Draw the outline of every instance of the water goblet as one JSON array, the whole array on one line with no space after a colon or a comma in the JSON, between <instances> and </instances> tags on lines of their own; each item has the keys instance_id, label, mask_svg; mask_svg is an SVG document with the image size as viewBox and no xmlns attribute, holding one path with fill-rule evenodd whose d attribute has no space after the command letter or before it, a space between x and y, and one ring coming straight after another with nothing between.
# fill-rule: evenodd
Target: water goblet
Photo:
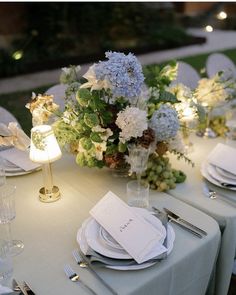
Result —
<instances>
[{"instance_id":1,"label":"water goblet","mask_svg":"<svg viewBox=\"0 0 236 295\"><path fill-rule=\"evenodd\" d=\"M23 251L24 245L21 241L17 240L12 240L11 229L11 221L16 217L15 204L15 196L16 188L14 185L6 184L1 186L0 187L0 224L2 224L6 226L6 230L8 245L10 255L13 256L17 255Z\"/></svg>"},{"instance_id":2,"label":"water goblet","mask_svg":"<svg viewBox=\"0 0 236 295\"><path fill-rule=\"evenodd\" d=\"M11 278L13 274L13 267L12 258L9 254L9 249L7 241L0 239L0 281L1 285L5 285L8 283Z\"/></svg>"},{"instance_id":3,"label":"water goblet","mask_svg":"<svg viewBox=\"0 0 236 295\"><path fill-rule=\"evenodd\" d=\"M146 170L147 166L148 159L149 157L150 151L149 147L148 149L138 145L129 145L128 147L129 153L129 157L130 171L136 173L138 184L140 184L141 178L141 174Z\"/></svg>"},{"instance_id":4,"label":"water goblet","mask_svg":"<svg viewBox=\"0 0 236 295\"><path fill-rule=\"evenodd\" d=\"M136 207L144 208L148 208L149 206L149 183L145 182L140 184L138 180L132 180L134 181L129 181L127 184L127 199L128 205Z\"/></svg>"},{"instance_id":5,"label":"water goblet","mask_svg":"<svg viewBox=\"0 0 236 295\"><path fill-rule=\"evenodd\" d=\"M6 177L5 172L4 161L0 156L0 186L4 185L5 183L6 185Z\"/></svg>"}]
</instances>

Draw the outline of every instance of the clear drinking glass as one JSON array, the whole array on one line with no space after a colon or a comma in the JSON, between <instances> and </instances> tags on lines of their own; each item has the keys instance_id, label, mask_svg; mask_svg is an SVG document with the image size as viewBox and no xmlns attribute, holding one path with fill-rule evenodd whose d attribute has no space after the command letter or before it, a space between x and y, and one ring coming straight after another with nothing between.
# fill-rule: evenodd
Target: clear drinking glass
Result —
<instances>
[{"instance_id":1,"label":"clear drinking glass","mask_svg":"<svg viewBox=\"0 0 236 295\"><path fill-rule=\"evenodd\" d=\"M149 184L147 183L141 183L137 180L134 180L127 183L127 201L129 205L135 207L148 208L149 206Z\"/></svg>"},{"instance_id":2,"label":"clear drinking glass","mask_svg":"<svg viewBox=\"0 0 236 295\"><path fill-rule=\"evenodd\" d=\"M135 172L137 177L138 182L140 183L141 177L142 172L146 171L148 159L149 158L150 150L145 148L141 146L131 145L128 146L129 154L129 163L131 167L131 169L130 167L131 172Z\"/></svg>"},{"instance_id":3,"label":"clear drinking glass","mask_svg":"<svg viewBox=\"0 0 236 295\"><path fill-rule=\"evenodd\" d=\"M1 186L0 187L0 224L1 224L5 225L7 232L7 237L9 252L11 256L14 256L22 252L24 245L21 241L17 240L12 240L11 229L11 221L16 217L15 206L15 196L16 188L14 185L6 184Z\"/></svg>"},{"instance_id":4,"label":"clear drinking glass","mask_svg":"<svg viewBox=\"0 0 236 295\"><path fill-rule=\"evenodd\" d=\"M10 256L8 244L5 240L1 239L0 240L0 281L1 285L7 285L13 274L13 268L12 257Z\"/></svg>"},{"instance_id":5,"label":"clear drinking glass","mask_svg":"<svg viewBox=\"0 0 236 295\"><path fill-rule=\"evenodd\" d=\"M5 183L6 185L6 177L5 172L4 161L0 156L0 186L4 185Z\"/></svg>"}]
</instances>

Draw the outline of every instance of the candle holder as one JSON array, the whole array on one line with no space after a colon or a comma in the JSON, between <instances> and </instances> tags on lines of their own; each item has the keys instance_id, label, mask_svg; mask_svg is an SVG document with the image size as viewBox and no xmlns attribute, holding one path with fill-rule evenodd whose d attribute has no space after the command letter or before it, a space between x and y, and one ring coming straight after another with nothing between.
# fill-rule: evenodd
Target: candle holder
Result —
<instances>
[{"instance_id":1,"label":"candle holder","mask_svg":"<svg viewBox=\"0 0 236 295\"><path fill-rule=\"evenodd\" d=\"M52 171L51 167L51 163L57 160L61 157L61 151L51 127L47 125L41 125L33 128L32 127L31 134L30 159L34 162L42 164L43 178L44 182L44 186L39 191L39 197L40 201L47 203L57 201L60 197L60 192L58 187L53 184Z\"/></svg>"}]
</instances>

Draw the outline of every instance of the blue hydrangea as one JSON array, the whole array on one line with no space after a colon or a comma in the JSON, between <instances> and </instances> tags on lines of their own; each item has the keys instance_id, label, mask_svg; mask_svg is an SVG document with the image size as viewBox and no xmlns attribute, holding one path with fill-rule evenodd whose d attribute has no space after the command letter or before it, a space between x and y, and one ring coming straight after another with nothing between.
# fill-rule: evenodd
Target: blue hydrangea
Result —
<instances>
[{"instance_id":1,"label":"blue hydrangea","mask_svg":"<svg viewBox=\"0 0 236 295\"><path fill-rule=\"evenodd\" d=\"M143 85L144 78L141 65L133 54L130 53L127 55L117 52L106 52L107 61L103 61L98 63L95 67L95 71L97 79L102 80L107 80L111 83L112 92L115 97L119 97L121 96L129 98L136 97L141 93L141 89Z\"/></svg>"},{"instance_id":2,"label":"blue hydrangea","mask_svg":"<svg viewBox=\"0 0 236 295\"><path fill-rule=\"evenodd\" d=\"M149 126L155 131L156 138L158 142L165 141L167 140L175 137L179 129L179 123L178 116L176 110L171 107L167 105L161 105L160 108L153 113Z\"/></svg>"}]
</instances>

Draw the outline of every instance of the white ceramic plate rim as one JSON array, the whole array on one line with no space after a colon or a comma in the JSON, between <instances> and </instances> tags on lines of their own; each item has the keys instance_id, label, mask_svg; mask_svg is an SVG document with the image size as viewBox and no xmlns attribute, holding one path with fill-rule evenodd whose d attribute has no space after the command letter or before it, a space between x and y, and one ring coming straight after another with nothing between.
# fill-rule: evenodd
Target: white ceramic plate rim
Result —
<instances>
[{"instance_id":1,"label":"white ceramic plate rim","mask_svg":"<svg viewBox=\"0 0 236 295\"><path fill-rule=\"evenodd\" d=\"M213 184L214 184L219 187L229 190L234 190L232 191L236 190L236 188L231 188L227 187L227 188L223 186L216 180L211 176L209 174L206 167L207 163L208 162L203 162L201 168L201 173L203 177L207 179L207 180Z\"/></svg>"},{"instance_id":2,"label":"white ceramic plate rim","mask_svg":"<svg viewBox=\"0 0 236 295\"><path fill-rule=\"evenodd\" d=\"M209 163L207 163L206 168L210 176L211 176L215 179L221 182L224 182L230 184L236 185L236 180L229 180L228 178L224 177L221 175L219 175L215 168L215 166L214 166Z\"/></svg>"},{"instance_id":3,"label":"white ceramic plate rim","mask_svg":"<svg viewBox=\"0 0 236 295\"><path fill-rule=\"evenodd\" d=\"M132 258L125 250L112 247L108 245L102 240L100 238L99 232L100 225L93 219L91 219L87 224L85 230L85 236L88 244L92 249L101 254L105 256L117 259L130 259ZM153 216L151 212L145 209L141 208L132 208L145 218L148 222L154 226L159 230L162 237L162 238L159 243L163 243L164 240L166 235L166 231L160 220Z\"/></svg>"}]
</instances>

